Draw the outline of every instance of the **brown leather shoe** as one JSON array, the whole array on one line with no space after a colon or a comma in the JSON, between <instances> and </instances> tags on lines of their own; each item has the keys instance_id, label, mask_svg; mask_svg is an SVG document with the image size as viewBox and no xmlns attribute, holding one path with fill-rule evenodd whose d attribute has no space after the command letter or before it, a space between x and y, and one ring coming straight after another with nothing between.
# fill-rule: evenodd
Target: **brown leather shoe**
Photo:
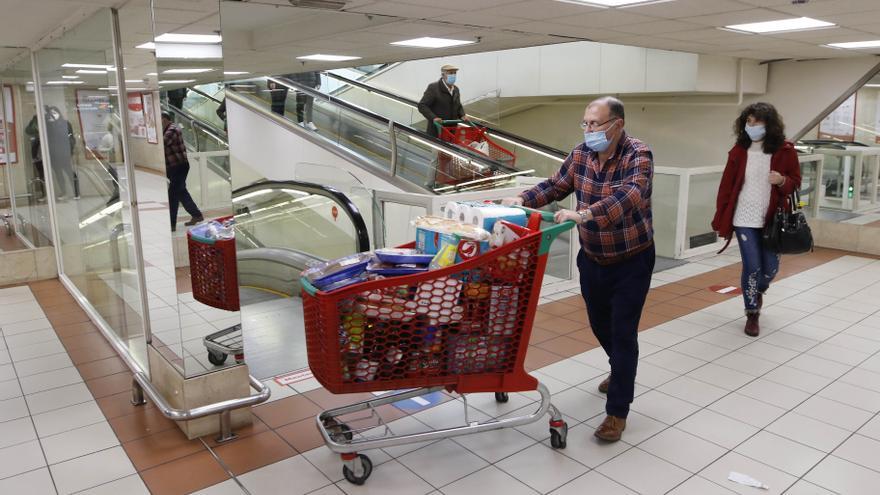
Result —
<instances>
[{"instance_id":1,"label":"brown leather shoe","mask_svg":"<svg viewBox=\"0 0 880 495\"><path fill-rule=\"evenodd\" d=\"M753 337L757 337L760 332L759 319L759 314L757 313L747 314L747 320L744 331L746 335Z\"/></svg>"},{"instance_id":2,"label":"brown leather shoe","mask_svg":"<svg viewBox=\"0 0 880 495\"><path fill-rule=\"evenodd\" d=\"M621 439L622 433L626 427L626 419L608 415L600 426L596 430L594 434L598 438L610 442L615 442Z\"/></svg>"},{"instance_id":3,"label":"brown leather shoe","mask_svg":"<svg viewBox=\"0 0 880 495\"><path fill-rule=\"evenodd\" d=\"M598 389L600 393L607 394L609 386L610 380L610 374L608 377L599 384Z\"/></svg>"}]
</instances>

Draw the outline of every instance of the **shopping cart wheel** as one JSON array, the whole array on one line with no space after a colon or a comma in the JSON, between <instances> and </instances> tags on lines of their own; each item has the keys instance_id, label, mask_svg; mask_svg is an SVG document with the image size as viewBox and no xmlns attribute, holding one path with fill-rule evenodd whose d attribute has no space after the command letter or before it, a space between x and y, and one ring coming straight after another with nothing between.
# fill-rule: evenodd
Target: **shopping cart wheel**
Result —
<instances>
[{"instance_id":1,"label":"shopping cart wheel","mask_svg":"<svg viewBox=\"0 0 880 495\"><path fill-rule=\"evenodd\" d=\"M208 355L208 359L211 364L218 366L223 365L227 358L227 355L216 351L209 351Z\"/></svg>"},{"instance_id":2,"label":"shopping cart wheel","mask_svg":"<svg viewBox=\"0 0 880 495\"><path fill-rule=\"evenodd\" d=\"M359 471L360 475L356 475L347 465L343 466L343 473L346 480L356 485L363 485L371 474L373 466L371 461L365 454L359 454L353 461L354 465L360 464L361 469L355 468L355 471Z\"/></svg>"},{"instance_id":3,"label":"shopping cart wheel","mask_svg":"<svg viewBox=\"0 0 880 495\"><path fill-rule=\"evenodd\" d=\"M551 446L555 449L565 449L567 444L567 440L568 426L566 422L562 421L551 421L550 431L551 437Z\"/></svg>"},{"instance_id":4,"label":"shopping cart wheel","mask_svg":"<svg viewBox=\"0 0 880 495\"><path fill-rule=\"evenodd\" d=\"M501 403L507 403L509 400L509 396L507 392L495 392L495 398L496 402Z\"/></svg>"},{"instance_id":5,"label":"shopping cart wheel","mask_svg":"<svg viewBox=\"0 0 880 495\"><path fill-rule=\"evenodd\" d=\"M331 438L333 440L338 443L342 443L344 441L350 441L353 439L353 435L349 426L339 422L333 418L328 418L323 420L323 424Z\"/></svg>"}]
</instances>

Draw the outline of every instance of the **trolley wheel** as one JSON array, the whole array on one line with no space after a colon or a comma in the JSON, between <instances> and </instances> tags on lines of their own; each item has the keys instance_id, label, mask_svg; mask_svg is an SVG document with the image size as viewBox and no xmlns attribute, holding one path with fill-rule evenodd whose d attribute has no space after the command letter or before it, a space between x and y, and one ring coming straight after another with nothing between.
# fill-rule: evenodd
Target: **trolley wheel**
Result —
<instances>
[{"instance_id":1,"label":"trolley wheel","mask_svg":"<svg viewBox=\"0 0 880 495\"><path fill-rule=\"evenodd\" d=\"M507 403L509 400L509 396L507 392L495 392L495 398L496 402L501 403Z\"/></svg>"},{"instance_id":2,"label":"trolley wheel","mask_svg":"<svg viewBox=\"0 0 880 495\"><path fill-rule=\"evenodd\" d=\"M362 468L362 472L359 477L352 472L347 465L343 466L343 474L346 480L356 485L363 485L371 474L373 467L371 460L365 454L358 454L356 462L360 461Z\"/></svg>"},{"instance_id":3,"label":"trolley wheel","mask_svg":"<svg viewBox=\"0 0 880 495\"><path fill-rule=\"evenodd\" d=\"M568 427L567 423L563 422L561 426L550 426L551 442L551 446L555 449L565 449L567 445L567 439Z\"/></svg>"},{"instance_id":4,"label":"trolley wheel","mask_svg":"<svg viewBox=\"0 0 880 495\"><path fill-rule=\"evenodd\" d=\"M323 424L330 436L335 442L340 443L344 440L349 442L353 439L353 435L349 426L344 423L341 423L331 417L327 419L323 420Z\"/></svg>"},{"instance_id":5,"label":"trolley wheel","mask_svg":"<svg viewBox=\"0 0 880 495\"><path fill-rule=\"evenodd\" d=\"M211 364L218 366L223 365L227 359L227 355L219 352L213 351L208 351L208 359Z\"/></svg>"}]
</instances>

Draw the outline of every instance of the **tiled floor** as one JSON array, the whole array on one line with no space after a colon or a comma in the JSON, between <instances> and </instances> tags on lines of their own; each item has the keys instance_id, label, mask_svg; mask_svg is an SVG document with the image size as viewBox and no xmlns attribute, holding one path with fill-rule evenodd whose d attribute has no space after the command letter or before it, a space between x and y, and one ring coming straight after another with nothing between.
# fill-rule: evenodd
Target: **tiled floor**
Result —
<instances>
[{"instance_id":1,"label":"tiled floor","mask_svg":"<svg viewBox=\"0 0 880 495\"><path fill-rule=\"evenodd\" d=\"M739 267L729 259L706 258L693 268L677 267L656 278L643 318L637 396L622 443L602 445L591 434L603 416L603 398L595 389L607 370L606 359L588 330L580 297L562 292L544 297L556 299L539 307L526 366L550 388L571 429L566 450L551 450L545 421L514 429L368 452L376 468L364 487L356 487L343 480L340 461L322 445L313 424L315 412L361 398L331 395L311 380L284 387L273 384L273 402L254 408L255 422L235 442L220 446L208 438L189 441L153 407L133 408L128 402L129 374L66 292L54 281L0 290L0 493L213 494L469 493L746 494L756 490L726 480L731 470L747 474L770 486L769 493L810 494L874 494L880 480L880 280L880 261L821 249L811 254L785 258L781 276L766 297L761 338L743 336L741 300L706 290L711 285L737 285ZM462 420L461 401L447 396L442 404L410 414L386 406L382 412L396 432L412 432L452 425ZM489 393L469 396L471 419L518 415L535 407L536 393L521 393L499 406Z\"/></svg>"}]
</instances>

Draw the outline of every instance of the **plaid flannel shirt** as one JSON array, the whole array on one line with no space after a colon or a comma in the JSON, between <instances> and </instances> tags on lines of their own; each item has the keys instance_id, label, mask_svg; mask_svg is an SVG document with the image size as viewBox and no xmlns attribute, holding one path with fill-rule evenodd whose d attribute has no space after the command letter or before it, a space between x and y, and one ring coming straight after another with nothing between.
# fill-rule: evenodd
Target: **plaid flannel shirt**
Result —
<instances>
[{"instance_id":1,"label":"plaid flannel shirt","mask_svg":"<svg viewBox=\"0 0 880 495\"><path fill-rule=\"evenodd\" d=\"M181 130L174 124L170 124L164 131L164 136L163 134L166 169L172 169L182 165L188 164L186 149Z\"/></svg>"},{"instance_id":2,"label":"plaid flannel shirt","mask_svg":"<svg viewBox=\"0 0 880 495\"><path fill-rule=\"evenodd\" d=\"M590 210L594 219L579 226L580 242L585 253L596 258L608 258L627 254L640 248L653 240L651 200L653 171L652 153L648 146L637 139L625 134L604 167L600 167L597 153L582 144L576 147L553 176L521 194L525 206L537 208L562 199L574 192L577 200L577 211Z\"/></svg>"}]
</instances>

